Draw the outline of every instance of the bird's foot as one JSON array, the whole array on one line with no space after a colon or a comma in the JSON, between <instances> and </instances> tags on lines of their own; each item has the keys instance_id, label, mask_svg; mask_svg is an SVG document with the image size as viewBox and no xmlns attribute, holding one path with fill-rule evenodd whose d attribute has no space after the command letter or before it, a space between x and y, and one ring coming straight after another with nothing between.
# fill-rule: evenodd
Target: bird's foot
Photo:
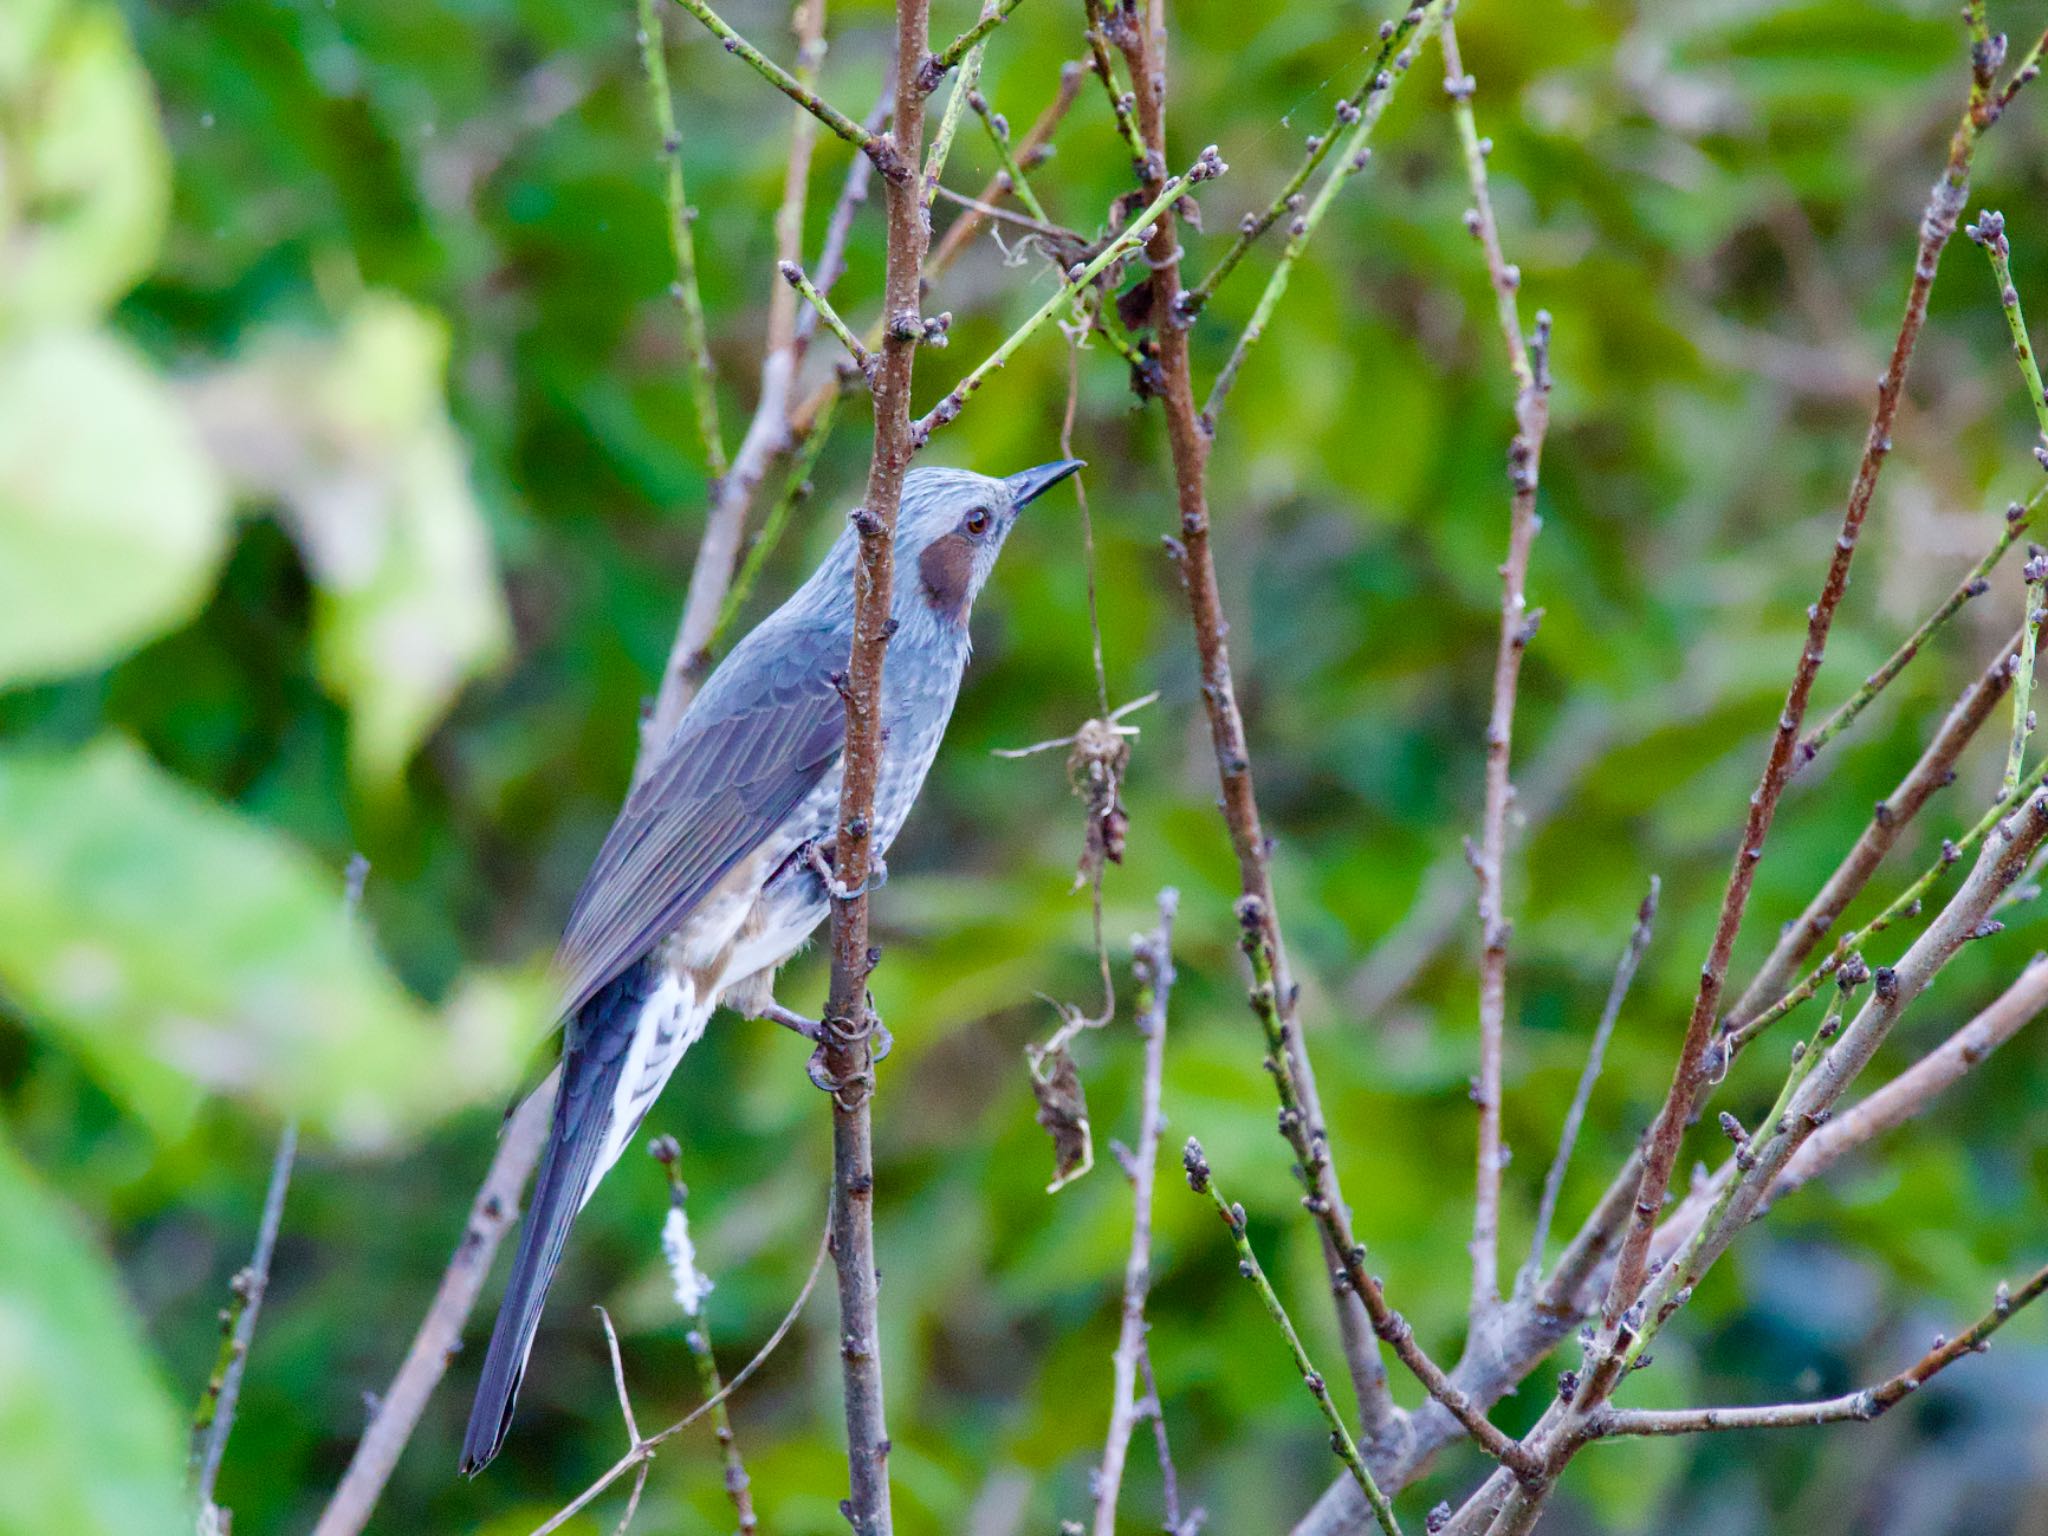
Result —
<instances>
[{"instance_id":1,"label":"bird's foot","mask_svg":"<svg viewBox=\"0 0 2048 1536\"><path fill-rule=\"evenodd\" d=\"M888 1056L893 1048L893 1037L869 1003L857 1021L828 1018L820 1022L817 1046L807 1064L807 1072L814 1084L822 1090L832 1094L841 1107L851 1111L874 1085L873 1066ZM868 1041L870 1052L865 1066L842 1078L831 1070L829 1055L834 1049L854 1046Z\"/></svg>"},{"instance_id":2,"label":"bird's foot","mask_svg":"<svg viewBox=\"0 0 2048 1536\"><path fill-rule=\"evenodd\" d=\"M805 853L806 863L819 877L830 897L841 902L851 901L880 889L888 880L888 869L885 859L878 854L871 858L869 871L865 879L856 887L850 887L838 879L834 871L834 862L831 853L815 843L808 846Z\"/></svg>"},{"instance_id":3,"label":"bird's foot","mask_svg":"<svg viewBox=\"0 0 2048 1536\"><path fill-rule=\"evenodd\" d=\"M757 1017L789 1029L815 1044L824 1039L824 1029L822 1024L781 1005L771 998L753 1010Z\"/></svg>"}]
</instances>

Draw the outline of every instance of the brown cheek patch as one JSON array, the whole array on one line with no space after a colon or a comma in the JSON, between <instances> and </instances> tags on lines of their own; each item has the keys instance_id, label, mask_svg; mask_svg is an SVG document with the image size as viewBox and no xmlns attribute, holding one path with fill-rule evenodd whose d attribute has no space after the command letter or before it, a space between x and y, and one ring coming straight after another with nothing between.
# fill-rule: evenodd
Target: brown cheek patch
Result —
<instances>
[{"instance_id":1,"label":"brown cheek patch","mask_svg":"<svg viewBox=\"0 0 2048 1536\"><path fill-rule=\"evenodd\" d=\"M960 533L950 533L933 541L920 555L919 570L928 599L934 609L947 618L962 622L966 618L974 566L974 549L970 540Z\"/></svg>"}]
</instances>

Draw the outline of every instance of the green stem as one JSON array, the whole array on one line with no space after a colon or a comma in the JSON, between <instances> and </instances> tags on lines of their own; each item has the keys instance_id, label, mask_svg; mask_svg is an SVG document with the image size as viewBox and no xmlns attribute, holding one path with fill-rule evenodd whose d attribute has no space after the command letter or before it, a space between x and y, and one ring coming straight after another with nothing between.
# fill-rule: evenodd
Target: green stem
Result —
<instances>
[{"instance_id":1,"label":"green stem","mask_svg":"<svg viewBox=\"0 0 2048 1536\"><path fill-rule=\"evenodd\" d=\"M2044 585L2048 585L2048 561L2037 554L2027 562L2025 593L2026 607L2013 685L2013 723L2003 783L2003 794L2010 797L2016 789L2023 771L2027 745L2034 727L2034 717L2031 703L2039 634L2043 617L2042 605Z\"/></svg>"},{"instance_id":2,"label":"green stem","mask_svg":"<svg viewBox=\"0 0 2048 1536\"><path fill-rule=\"evenodd\" d=\"M715 372L709 350L692 227L694 216L687 203L683 163L660 19L653 0L637 0L639 48L650 106L660 137L660 160L664 167L669 240L677 274L671 292L681 310L692 402L707 465L714 480L724 478L729 468L718 417Z\"/></svg>"},{"instance_id":3,"label":"green stem","mask_svg":"<svg viewBox=\"0 0 2048 1536\"><path fill-rule=\"evenodd\" d=\"M1405 45L1392 59L1390 68L1377 73L1368 83L1368 92L1342 148L1340 158L1293 227L1287 243L1247 325L1218 376L1202 411L1204 422L1212 426L1250 348L1261 337L1290 280L1292 268L1344 185L1368 164L1370 136L1398 84L1414 62L1415 52L1442 20L1448 0L1429 0Z\"/></svg>"},{"instance_id":4,"label":"green stem","mask_svg":"<svg viewBox=\"0 0 2048 1536\"><path fill-rule=\"evenodd\" d=\"M1380 1489L1365 1464L1321 1373L1315 1369L1290 1319L1248 1241L1244 1209L1227 1201L1215 1180L1199 1142L1190 1137L1184 1153L1184 1164L1192 1190L1207 1194L1230 1233L1239 1258L1240 1273L1253 1284L1264 1307L1286 1343L1297 1368L1330 1429L1330 1444L1366 1499L1384 1536L1402 1536L1388 1496Z\"/></svg>"},{"instance_id":5,"label":"green stem","mask_svg":"<svg viewBox=\"0 0 2048 1536\"><path fill-rule=\"evenodd\" d=\"M885 176L900 183L910 174L887 135L873 133L829 104L814 90L760 52L702 0L675 0L676 4L696 18L723 43L727 51L740 58L795 103L806 110L842 138L869 156Z\"/></svg>"},{"instance_id":6,"label":"green stem","mask_svg":"<svg viewBox=\"0 0 2048 1536\"><path fill-rule=\"evenodd\" d=\"M2048 468L2048 401L2010 267L2010 250L2003 213L1982 210L1977 223L1967 226L1966 235L1986 250L1999 290L2000 305L2012 340L2014 354L2024 382L2041 441L2034 451L2044 468Z\"/></svg>"},{"instance_id":7,"label":"green stem","mask_svg":"<svg viewBox=\"0 0 2048 1536\"><path fill-rule=\"evenodd\" d=\"M1086 0L1086 12L1089 24L1084 33L1090 52L1093 70L1104 86L1119 134L1131 155L1133 167L1141 180L1145 180L1150 158L1133 113L1130 94L1121 90L1109 52L1107 24L1101 0Z\"/></svg>"},{"instance_id":8,"label":"green stem","mask_svg":"<svg viewBox=\"0 0 2048 1536\"><path fill-rule=\"evenodd\" d=\"M920 83L926 92L933 90L946 73L953 69L1017 8L1022 0L996 0L985 6L978 20L943 50L928 59L920 76Z\"/></svg>"},{"instance_id":9,"label":"green stem","mask_svg":"<svg viewBox=\"0 0 2048 1536\"><path fill-rule=\"evenodd\" d=\"M1053 222L1032 188L1012 149L1007 121L992 109L986 98L977 91L968 96L968 102L982 122L994 148L1001 172L1007 176L1012 194L1033 218L1048 224Z\"/></svg>"},{"instance_id":10,"label":"green stem","mask_svg":"<svg viewBox=\"0 0 2048 1536\"><path fill-rule=\"evenodd\" d=\"M1167 181L1156 198L1090 261L1077 269L1039 309L912 426L912 443L922 445L933 431L955 419L968 398L980 388L990 374L1004 366L1017 349L1058 312L1073 303L1104 270L1138 250L1155 220L1192 186L1221 174L1225 168L1213 145L1205 150L1188 172Z\"/></svg>"},{"instance_id":11,"label":"green stem","mask_svg":"<svg viewBox=\"0 0 2048 1536\"><path fill-rule=\"evenodd\" d=\"M786 261L779 264L779 273L804 300L811 304L824 324L840 340L863 375L872 377L875 366L875 357L853 332L826 297L812 282L795 261Z\"/></svg>"},{"instance_id":12,"label":"green stem","mask_svg":"<svg viewBox=\"0 0 2048 1536\"><path fill-rule=\"evenodd\" d=\"M963 109L978 88L983 51L980 44L969 49L928 152L922 178L921 200L928 221L946 161L949 157Z\"/></svg>"},{"instance_id":13,"label":"green stem","mask_svg":"<svg viewBox=\"0 0 2048 1536\"><path fill-rule=\"evenodd\" d=\"M1391 75L1393 62L1409 44L1424 18L1417 11L1405 7L1400 19L1380 24L1380 48L1358 89L1338 104L1331 126L1312 140L1307 155L1264 211L1246 219L1235 239L1210 271L1182 296L1182 312L1190 319L1205 306L1219 284L1231 274L1252 246L1294 205L1297 197L1337 143L1345 126L1356 123L1372 97L1386 94L1377 86L1382 75Z\"/></svg>"},{"instance_id":14,"label":"green stem","mask_svg":"<svg viewBox=\"0 0 2048 1536\"><path fill-rule=\"evenodd\" d=\"M1973 848L1996 825L2048 781L2048 762L2044 762L1988 811L1960 840L1944 842L1939 858L1866 925L1840 938L1829 956L1788 993L1728 1037L1726 1045L1731 1058L1759 1034L1816 993L1825 980L1839 970L1850 954L1901 918L1912 915L1939 876Z\"/></svg>"},{"instance_id":15,"label":"green stem","mask_svg":"<svg viewBox=\"0 0 2048 1536\"><path fill-rule=\"evenodd\" d=\"M1798 762L1807 763L1855 720L1918 654L1930 638L1970 600L1987 590L1989 574L2029 526L2033 516L2048 495L2048 486L2043 486L2024 503L2011 503L2005 515L2005 526L2001 536L1942 603L1921 624L1863 684L1858 690L1800 743Z\"/></svg>"}]
</instances>

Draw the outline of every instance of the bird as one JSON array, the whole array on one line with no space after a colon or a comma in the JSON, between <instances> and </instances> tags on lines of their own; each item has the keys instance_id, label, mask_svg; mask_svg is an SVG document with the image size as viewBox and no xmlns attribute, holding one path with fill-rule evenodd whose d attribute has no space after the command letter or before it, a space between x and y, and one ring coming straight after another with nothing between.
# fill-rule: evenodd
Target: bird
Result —
<instances>
[{"instance_id":1,"label":"bird","mask_svg":"<svg viewBox=\"0 0 2048 1536\"><path fill-rule=\"evenodd\" d=\"M744 1016L770 1018L817 1039L817 1026L774 1002L774 972L805 945L843 891L830 876L843 766L846 671L851 653L858 532L851 519L816 570L786 602L735 645L707 679L625 802L574 902L557 955L565 1028L552 1120L512 1268L486 1353L462 1451L461 1472L474 1478L503 1448L549 1287L574 1219L634 1136L669 1077L721 1004ZM882 750L873 811L869 889L887 874L883 857L917 799L954 707L970 652L969 616L1020 511L1084 464L1065 458L1000 478L952 468L917 468L905 476L893 542L892 630L883 671Z\"/></svg>"}]
</instances>

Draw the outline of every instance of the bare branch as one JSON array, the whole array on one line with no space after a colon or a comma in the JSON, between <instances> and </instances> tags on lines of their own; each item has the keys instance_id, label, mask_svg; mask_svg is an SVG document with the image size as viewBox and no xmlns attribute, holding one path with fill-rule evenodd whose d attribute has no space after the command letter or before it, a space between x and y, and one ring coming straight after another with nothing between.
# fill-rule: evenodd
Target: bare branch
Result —
<instances>
[{"instance_id":1,"label":"bare branch","mask_svg":"<svg viewBox=\"0 0 2048 1536\"><path fill-rule=\"evenodd\" d=\"M1988 1348L1988 1339L2018 1312L2048 1290L2048 1267L2041 1268L2015 1292L2001 1283L1991 1309L1955 1339L1941 1338L1915 1363L1874 1387L1826 1400L1754 1407L1704 1408L1665 1411L1609 1409L1592 1426L1593 1437L1664 1436L1711 1431L1800 1427L1847 1421L1869 1421L1880 1416L1955 1361Z\"/></svg>"},{"instance_id":2,"label":"bare branch","mask_svg":"<svg viewBox=\"0 0 2048 1536\"><path fill-rule=\"evenodd\" d=\"M1474 861L1482 942L1479 993L1478 1145L1471 1259L1470 1321L1476 1330L1499 1303L1498 1262L1501 1178L1506 1152L1500 1133L1509 925L1505 911L1505 867L1511 785L1511 741L1521 662L1542 615L1529 609L1525 589L1532 544L1539 525L1536 504L1541 455L1548 424L1550 316L1539 310L1533 346L1523 336L1517 300L1520 273L1505 259L1492 207L1482 144L1471 107L1473 79L1463 71L1453 24L1446 12L1438 29L1445 66L1444 90L1451 103L1473 201L1466 226L1481 243L1515 391L1516 430L1508 456L1511 497L1508 554L1501 566L1501 613L1486 743L1485 793L1480 836Z\"/></svg>"},{"instance_id":3,"label":"bare branch","mask_svg":"<svg viewBox=\"0 0 2048 1536\"><path fill-rule=\"evenodd\" d=\"M891 1521L873 1223L874 1178L870 1102L874 1083L873 1036L876 1025L866 985L877 956L870 949L867 886L873 858L874 804L882 757L881 722L883 663L892 625L893 541L904 477L914 448L909 409L916 347L926 331L919 310L929 228L918 188L911 179L886 176L887 237L881 357L873 379L874 439L864 499L854 518L858 539L854 584L854 628L845 680L845 741L833 867L836 885L830 931L830 985L819 1064L821 1079L832 1084L833 1189L831 1244L838 1280L842 1366L851 1494L845 1509L856 1536L889 1536ZM917 165L923 142L924 95L917 78L928 51L928 0L897 0L892 152L904 165Z\"/></svg>"},{"instance_id":4,"label":"bare branch","mask_svg":"<svg viewBox=\"0 0 2048 1536\"><path fill-rule=\"evenodd\" d=\"M1151 320L1158 365L1152 384L1162 404L1174 474L1179 537L1168 539L1187 597L1225 823L1239 870L1240 892L1257 914L1284 1036L1284 1052L1303 1118L1320 1136L1324 1125L1312 1064L1296 1017L1297 997L1287 957L1269 869L1270 849L1258 806L1244 724L1233 681L1210 528L1206 475L1210 438L1195 408L1187 329L1179 314L1181 252L1177 216L1170 204L1156 221L1144 255L1150 270ZM1169 76L1163 10L1156 6L1118 33L1134 82L1146 191L1156 196L1166 179L1166 96ZM1408 1427L1390 1392L1364 1298L1349 1286L1333 1290L1333 1303L1366 1438L1373 1445L1400 1438ZM1337 1169L1326 1153L1314 1166L1315 1198L1349 1225ZM1333 1274L1345 1263L1326 1222L1323 1232L1326 1263ZM1090 20L1101 20L1097 3Z\"/></svg>"},{"instance_id":5,"label":"bare branch","mask_svg":"<svg viewBox=\"0 0 2048 1536\"><path fill-rule=\"evenodd\" d=\"M931 92L949 71L958 65L1000 25L1022 0L987 0L977 21L957 37L944 49L928 58L919 75L920 87L927 93Z\"/></svg>"},{"instance_id":6,"label":"bare branch","mask_svg":"<svg viewBox=\"0 0 2048 1536\"><path fill-rule=\"evenodd\" d=\"M1259 1264L1246 1236L1246 1218L1242 1207L1227 1202L1215 1179L1198 1142L1191 1137L1185 1147L1184 1162L1190 1187L1198 1194L1207 1193L1230 1233L1239 1257L1240 1274L1254 1285L1262 1303L1289 1348L1295 1364L1330 1429L1330 1444L1366 1499L1385 1536L1401 1536L1391 1504L1366 1467L1341 1413L1336 1409L1325 1380L1312 1364L1285 1310Z\"/></svg>"},{"instance_id":7,"label":"bare branch","mask_svg":"<svg viewBox=\"0 0 2048 1536\"><path fill-rule=\"evenodd\" d=\"M1707 1057L1729 962L1780 797L1790 776L1797 741L1862 528L1891 445L1891 433L1939 261L1960 217L1979 134L1990 119L1986 112L1988 86L1980 75L1951 141L1948 159L1929 196L1902 321L1878 390L1878 400L1819 597L1811 609L1806 634L1756 793L1752 797L1670 1090L1649 1134L1642 1174L1603 1311L1602 1354L1613 1360L1622 1317L1642 1289L1650 1244L1692 1103L1715 1073Z\"/></svg>"},{"instance_id":8,"label":"bare branch","mask_svg":"<svg viewBox=\"0 0 2048 1536\"><path fill-rule=\"evenodd\" d=\"M1659 878L1652 875L1647 893L1639 907L1630 940L1617 967L1588 1051L1587 1059L1565 1118L1557 1152L1546 1175L1527 1259L1517 1283L1518 1296L1532 1288L1540 1275L1549 1236L1566 1171L1622 1005L1652 937L1660 890Z\"/></svg>"},{"instance_id":9,"label":"bare branch","mask_svg":"<svg viewBox=\"0 0 2048 1536\"><path fill-rule=\"evenodd\" d=\"M1415 50L1437 27L1447 11L1448 0L1429 0L1405 45L1393 57L1388 68L1375 74L1368 84L1368 94L1344 140L1338 162L1330 171L1303 213L1292 223L1288 240L1248 322L1220 372L1202 409L1202 419L1211 432L1247 353L1262 335L1289 283L1293 267L1344 185L1367 166L1370 157L1369 138L1395 89L1414 60Z\"/></svg>"},{"instance_id":10,"label":"bare branch","mask_svg":"<svg viewBox=\"0 0 2048 1536\"><path fill-rule=\"evenodd\" d=\"M1145 1346L1145 1304L1151 1276L1152 1205L1157 1153L1163 1119L1161 1100L1168 1008L1174 977L1170 939L1179 895L1170 888L1159 893L1157 928L1134 942L1133 967L1138 986L1137 1028L1145 1043L1137 1143L1126 1167L1133 1189L1132 1237L1126 1265L1118 1345L1114 1353L1111 1416L1095 1487L1094 1536L1114 1536L1120 1490L1130 1439L1143 1409L1136 1392L1138 1370ZM1152 1396L1153 1414L1160 1417L1155 1389Z\"/></svg>"},{"instance_id":11,"label":"bare branch","mask_svg":"<svg viewBox=\"0 0 2048 1536\"><path fill-rule=\"evenodd\" d=\"M1200 312L1220 284L1227 279L1251 248L1285 213L1300 209L1302 190L1348 129L1356 125L1375 96L1389 92L1396 77L1395 60L1414 42L1419 42L1418 29L1425 17L1422 6L1406 8L1398 18L1380 23L1378 34L1379 48L1359 87L1338 103L1331 126L1309 138L1305 157L1264 211L1246 216L1235 239L1207 274L1185 292L1180 311L1190 319Z\"/></svg>"},{"instance_id":12,"label":"bare branch","mask_svg":"<svg viewBox=\"0 0 2048 1536\"><path fill-rule=\"evenodd\" d=\"M856 122L829 104L811 86L773 62L739 34L703 0L673 0L721 40L727 52L737 56L806 112L872 159L885 178L898 182L909 179L911 161L900 152L900 145Z\"/></svg>"},{"instance_id":13,"label":"bare branch","mask_svg":"<svg viewBox=\"0 0 2048 1536\"><path fill-rule=\"evenodd\" d=\"M711 661L711 644L739 560L747 515L772 459L787 448L797 428L790 407L791 392L813 330L798 313L797 295L778 278L770 284L767 332L755 409L728 473L718 481L691 572L676 636L664 667L654 708L643 722L635 782L650 769L679 721ZM800 260L804 209L815 138L813 119L801 109L793 117L782 199L775 220L778 262ZM817 268L819 292L828 294L843 264L843 252L853 212L864 196L868 180L867 160L859 158L848 172ZM824 0L799 0L795 12L800 75L811 79L823 50ZM871 111L869 132L877 131L889 112L886 98Z\"/></svg>"}]
</instances>

